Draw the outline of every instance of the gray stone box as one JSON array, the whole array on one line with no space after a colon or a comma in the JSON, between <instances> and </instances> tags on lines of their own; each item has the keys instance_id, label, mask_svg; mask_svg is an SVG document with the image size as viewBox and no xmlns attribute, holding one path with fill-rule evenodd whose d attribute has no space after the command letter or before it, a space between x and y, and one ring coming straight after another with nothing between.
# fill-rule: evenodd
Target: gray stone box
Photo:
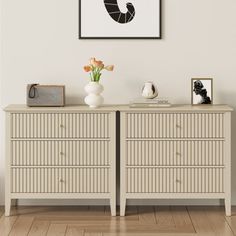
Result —
<instances>
[{"instance_id":1,"label":"gray stone box","mask_svg":"<svg viewBox=\"0 0 236 236\"><path fill-rule=\"evenodd\" d=\"M65 106L65 86L63 85L36 85L28 84L27 87L27 105L31 107L40 107L44 106L51 107L55 106L56 107Z\"/></svg>"}]
</instances>

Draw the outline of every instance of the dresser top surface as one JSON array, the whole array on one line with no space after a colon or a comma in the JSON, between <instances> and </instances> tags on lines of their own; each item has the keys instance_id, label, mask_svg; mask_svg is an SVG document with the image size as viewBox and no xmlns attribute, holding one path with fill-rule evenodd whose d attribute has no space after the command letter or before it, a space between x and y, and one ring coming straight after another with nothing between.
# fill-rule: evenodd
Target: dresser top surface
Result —
<instances>
[{"instance_id":1,"label":"dresser top surface","mask_svg":"<svg viewBox=\"0 0 236 236\"><path fill-rule=\"evenodd\" d=\"M21 104L14 104L7 106L4 110L4 111L9 112L43 112L63 112L113 112L117 111L126 112L135 112L135 111L139 112L143 111L148 112L148 111L153 112L227 112L234 111L232 110L234 109L227 105L204 105L198 106L174 104L169 107L151 108L130 108L129 105L104 105L98 108L92 109L85 105L68 105L64 107L29 107L25 105Z\"/></svg>"}]
</instances>

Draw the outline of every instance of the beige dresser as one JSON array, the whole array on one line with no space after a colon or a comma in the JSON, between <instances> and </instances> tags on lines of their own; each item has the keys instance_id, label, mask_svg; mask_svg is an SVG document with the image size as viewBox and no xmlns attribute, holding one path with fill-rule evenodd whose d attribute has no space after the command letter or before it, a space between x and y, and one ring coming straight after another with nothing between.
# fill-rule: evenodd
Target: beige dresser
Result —
<instances>
[{"instance_id":1,"label":"beige dresser","mask_svg":"<svg viewBox=\"0 0 236 236\"><path fill-rule=\"evenodd\" d=\"M116 126L116 111L120 111L120 144L121 148L120 165L120 215L125 216L126 199L225 199L226 216L231 216L231 108L224 105L204 106L174 105L169 108L149 109L130 108L126 106L107 106L96 109L90 109L85 106L70 106L62 108L31 108L21 105L11 105L6 108L6 196L5 201L6 215L10 214L11 201L15 199L110 199L112 216L116 216Z\"/></svg>"},{"instance_id":2,"label":"beige dresser","mask_svg":"<svg viewBox=\"0 0 236 236\"><path fill-rule=\"evenodd\" d=\"M180 106L182 105L168 108L152 109L131 109L127 107L120 108L121 114L121 155L120 174L121 178L120 183L121 187L120 204L120 215L125 216L126 199L225 199L226 216L231 216L231 114L232 108L223 105L205 106Z\"/></svg>"},{"instance_id":3,"label":"beige dresser","mask_svg":"<svg viewBox=\"0 0 236 236\"><path fill-rule=\"evenodd\" d=\"M70 106L63 108L29 108L23 105L10 105L5 109L6 113L6 168L5 197L6 217L10 214L11 201L15 199L109 199L111 207L111 215L116 216L116 154L115 150L116 130L116 113L113 107L106 107L98 109L90 109L85 106Z\"/></svg>"}]
</instances>

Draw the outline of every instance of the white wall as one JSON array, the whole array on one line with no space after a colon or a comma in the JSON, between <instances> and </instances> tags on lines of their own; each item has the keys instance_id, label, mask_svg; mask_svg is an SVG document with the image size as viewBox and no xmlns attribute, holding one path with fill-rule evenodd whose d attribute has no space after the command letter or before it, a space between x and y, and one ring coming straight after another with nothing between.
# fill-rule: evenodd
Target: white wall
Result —
<instances>
[{"instance_id":1,"label":"white wall","mask_svg":"<svg viewBox=\"0 0 236 236\"><path fill-rule=\"evenodd\" d=\"M27 83L37 82L41 83L66 84L67 103L80 103L85 95L83 88L88 81L88 75L83 72L82 67L92 55L109 63L114 63L116 67L114 73L104 73L102 80L105 90L104 95L106 103L126 103L140 94L140 88L145 81L152 80L156 82L159 88L160 96L170 97L174 103L190 103L190 77L214 77L214 93L215 103L227 103L236 108L236 0L163 0L163 40L78 40L78 0L2 0L1 24L2 28L1 40L2 44L1 56L1 107L11 103L25 103L25 88ZM3 112L1 112L1 137L0 178L0 204L3 204L4 198L3 188L4 184L4 155L3 144L4 140L3 131L4 125L3 120ZM236 163L235 157L236 149L234 144L236 140L236 114L233 113L233 157L232 173L233 203L236 204Z\"/></svg>"}]
</instances>

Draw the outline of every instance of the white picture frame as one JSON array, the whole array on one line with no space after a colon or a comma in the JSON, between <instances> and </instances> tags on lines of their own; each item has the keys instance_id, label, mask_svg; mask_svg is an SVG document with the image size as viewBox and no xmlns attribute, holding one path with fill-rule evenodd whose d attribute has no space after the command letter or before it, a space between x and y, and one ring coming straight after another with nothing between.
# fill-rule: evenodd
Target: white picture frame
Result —
<instances>
[{"instance_id":1,"label":"white picture frame","mask_svg":"<svg viewBox=\"0 0 236 236\"><path fill-rule=\"evenodd\" d=\"M191 83L191 104L194 105L212 105L213 103L213 79L211 78L192 78Z\"/></svg>"},{"instance_id":2,"label":"white picture frame","mask_svg":"<svg viewBox=\"0 0 236 236\"><path fill-rule=\"evenodd\" d=\"M79 39L161 39L161 0L79 0Z\"/></svg>"}]
</instances>

